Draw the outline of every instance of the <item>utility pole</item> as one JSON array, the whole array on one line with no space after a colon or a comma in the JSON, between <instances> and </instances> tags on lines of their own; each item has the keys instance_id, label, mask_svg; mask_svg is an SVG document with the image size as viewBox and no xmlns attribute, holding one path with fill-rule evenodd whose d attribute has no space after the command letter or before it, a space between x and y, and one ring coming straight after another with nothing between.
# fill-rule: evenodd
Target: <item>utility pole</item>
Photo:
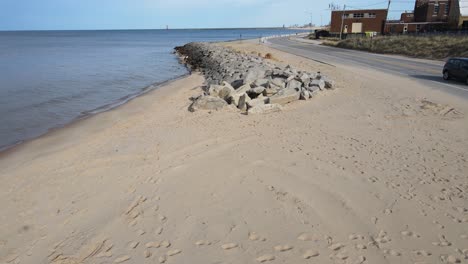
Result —
<instances>
[{"instance_id":1,"label":"utility pole","mask_svg":"<svg viewBox=\"0 0 468 264\"><path fill-rule=\"evenodd\" d=\"M387 33L386 32L386 29L388 17L390 7L391 3L391 0L388 0L388 2L387 13L386 18L384 22L383 34Z\"/></svg>"},{"instance_id":2,"label":"utility pole","mask_svg":"<svg viewBox=\"0 0 468 264\"><path fill-rule=\"evenodd\" d=\"M343 29L344 25L345 13L346 5L344 5L342 15L342 20L340 34L340 41L342 38Z\"/></svg>"}]
</instances>

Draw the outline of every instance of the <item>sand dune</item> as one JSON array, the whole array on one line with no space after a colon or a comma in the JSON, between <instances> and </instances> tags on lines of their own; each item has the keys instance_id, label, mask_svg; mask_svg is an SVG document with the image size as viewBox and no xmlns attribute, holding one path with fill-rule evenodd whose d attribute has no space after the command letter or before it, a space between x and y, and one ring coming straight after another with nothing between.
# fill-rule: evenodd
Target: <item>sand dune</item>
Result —
<instances>
[{"instance_id":1,"label":"sand dune","mask_svg":"<svg viewBox=\"0 0 468 264\"><path fill-rule=\"evenodd\" d=\"M116 109L76 123L3 154L0 158L0 263L440 263L463 263L468 253L468 158L468 106L464 100L423 87L415 81L371 71L323 65L258 45L245 42L227 44L244 52L271 53L278 63L287 63L309 71L319 70L336 79L339 89L324 92L311 100L287 105L281 113L247 116L231 111L188 113L189 97L197 93L204 79L196 74L174 82Z\"/></svg>"}]
</instances>

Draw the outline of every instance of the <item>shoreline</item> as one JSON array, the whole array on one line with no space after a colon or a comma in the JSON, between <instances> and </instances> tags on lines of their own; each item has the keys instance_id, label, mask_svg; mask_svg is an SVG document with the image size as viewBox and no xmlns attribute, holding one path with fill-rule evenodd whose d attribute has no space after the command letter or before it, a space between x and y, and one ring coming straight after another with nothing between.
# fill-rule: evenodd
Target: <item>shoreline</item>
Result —
<instances>
[{"instance_id":1,"label":"shoreline","mask_svg":"<svg viewBox=\"0 0 468 264\"><path fill-rule=\"evenodd\" d=\"M119 99L118 101L104 105L95 109L84 112L79 115L65 124L57 126L50 128L45 132L33 137L22 140L13 144L0 147L0 158L31 142L50 135L68 127L71 126L100 114L115 110L136 99L143 96L150 94L156 90L164 88L166 86L168 86L172 83L177 81L188 77L192 74L190 69L186 67L189 72L178 77L161 82L152 84L144 88L138 93L128 95Z\"/></svg>"}]
</instances>

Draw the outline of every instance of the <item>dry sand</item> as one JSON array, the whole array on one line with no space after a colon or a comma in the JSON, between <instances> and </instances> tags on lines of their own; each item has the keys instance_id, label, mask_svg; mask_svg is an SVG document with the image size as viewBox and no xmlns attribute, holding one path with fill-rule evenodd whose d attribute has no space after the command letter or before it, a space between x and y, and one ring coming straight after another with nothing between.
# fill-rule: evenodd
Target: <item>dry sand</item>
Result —
<instances>
[{"instance_id":1,"label":"dry sand","mask_svg":"<svg viewBox=\"0 0 468 264\"><path fill-rule=\"evenodd\" d=\"M468 254L468 126L466 101L425 87L414 81L369 70L327 66L252 43L227 43L243 52L270 53L280 63L286 63L311 71L320 70L338 81L338 89L325 92L309 101L301 101L286 106L284 112L264 115L247 116L231 111L187 113L190 96L198 93L204 78L192 75L138 98L119 108L76 123L4 153L0 158L0 263L346 263L414 263L465 262L464 255Z\"/></svg>"}]
</instances>

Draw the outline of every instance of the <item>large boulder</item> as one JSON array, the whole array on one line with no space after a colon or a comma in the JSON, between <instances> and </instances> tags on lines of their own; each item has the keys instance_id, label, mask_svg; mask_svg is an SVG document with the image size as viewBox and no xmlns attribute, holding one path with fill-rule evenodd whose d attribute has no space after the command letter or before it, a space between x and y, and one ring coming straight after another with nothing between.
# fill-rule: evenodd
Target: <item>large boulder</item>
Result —
<instances>
[{"instance_id":1,"label":"large boulder","mask_svg":"<svg viewBox=\"0 0 468 264\"><path fill-rule=\"evenodd\" d=\"M189 110L190 112L194 112L198 110L219 110L223 108L228 105L226 101L218 97L210 96L202 96L197 99L189 106Z\"/></svg>"},{"instance_id":2,"label":"large boulder","mask_svg":"<svg viewBox=\"0 0 468 264\"><path fill-rule=\"evenodd\" d=\"M249 115L254 114L265 114L282 111L282 106L278 104L265 104L261 105L257 105L249 109L248 112Z\"/></svg>"},{"instance_id":3,"label":"large boulder","mask_svg":"<svg viewBox=\"0 0 468 264\"><path fill-rule=\"evenodd\" d=\"M244 85L243 85L234 91L236 92L234 93L241 94L248 92L251 88L252 87L248 84Z\"/></svg>"},{"instance_id":4,"label":"large boulder","mask_svg":"<svg viewBox=\"0 0 468 264\"><path fill-rule=\"evenodd\" d=\"M248 108L251 108L256 106L265 104L267 100L267 98L261 97L262 98L253 99L248 102L247 103Z\"/></svg>"},{"instance_id":5,"label":"large boulder","mask_svg":"<svg viewBox=\"0 0 468 264\"><path fill-rule=\"evenodd\" d=\"M248 93L254 94L256 95L263 94L263 92L264 92L266 88L262 86L258 87L256 87L249 90Z\"/></svg>"},{"instance_id":6,"label":"large boulder","mask_svg":"<svg viewBox=\"0 0 468 264\"><path fill-rule=\"evenodd\" d=\"M321 80L312 80L310 84L308 85L312 87L314 86L317 87L321 90L324 90L326 85L324 80L320 79Z\"/></svg>"},{"instance_id":7,"label":"large boulder","mask_svg":"<svg viewBox=\"0 0 468 264\"><path fill-rule=\"evenodd\" d=\"M253 86L257 88L258 87L268 88L269 86L269 82L271 82L267 79L266 79L262 78L264 79L258 79L254 81Z\"/></svg>"},{"instance_id":8,"label":"large boulder","mask_svg":"<svg viewBox=\"0 0 468 264\"><path fill-rule=\"evenodd\" d=\"M334 81L330 80L328 77L324 76L322 76L321 79L322 80L325 82L325 88L330 89L334 89L335 83L334 85Z\"/></svg>"},{"instance_id":9,"label":"large boulder","mask_svg":"<svg viewBox=\"0 0 468 264\"><path fill-rule=\"evenodd\" d=\"M248 104L251 100L251 99L248 95L244 93L244 94L239 97L238 108L238 109L243 110L247 110L247 102Z\"/></svg>"},{"instance_id":10,"label":"large boulder","mask_svg":"<svg viewBox=\"0 0 468 264\"><path fill-rule=\"evenodd\" d=\"M299 100L300 96L300 92L295 89L289 88L287 88L280 91L276 94L270 97L269 99L269 103L272 104L279 104L283 105L291 102Z\"/></svg>"},{"instance_id":11,"label":"large boulder","mask_svg":"<svg viewBox=\"0 0 468 264\"><path fill-rule=\"evenodd\" d=\"M300 100L307 100L311 97L309 91L305 89L301 91L300 94Z\"/></svg>"},{"instance_id":12,"label":"large boulder","mask_svg":"<svg viewBox=\"0 0 468 264\"><path fill-rule=\"evenodd\" d=\"M223 99L226 100L228 100L229 96L235 92L235 90L231 85L224 81L223 86L219 92L218 91L218 96Z\"/></svg>"},{"instance_id":13,"label":"large boulder","mask_svg":"<svg viewBox=\"0 0 468 264\"><path fill-rule=\"evenodd\" d=\"M219 92L224 88L224 86L212 84L213 85L210 85L207 91L210 96L214 96L215 97L219 96Z\"/></svg>"},{"instance_id":14,"label":"large boulder","mask_svg":"<svg viewBox=\"0 0 468 264\"><path fill-rule=\"evenodd\" d=\"M286 87L286 89L294 89L298 91L300 90L303 85L302 82L299 81L295 79L294 79L289 82L288 83Z\"/></svg>"},{"instance_id":15,"label":"large boulder","mask_svg":"<svg viewBox=\"0 0 468 264\"><path fill-rule=\"evenodd\" d=\"M270 83L270 87L273 86L277 87L281 89L285 88L286 86L286 84L285 79L279 78L276 78L272 79Z\"/></svg>"},{"instance_id":16,"label":"large boulder","mask_svg":"<svg viewBox=\"0 0 468 264\"><path fill-rule=\"evenodd\" d=\"M254 68L249 69L246 75L243 80L244 82L244 84L250 84L254 82L259 79L263 79L265 76L265 70L259 69L258 67L254 67Z\"/></svg>"}]
</instances>

